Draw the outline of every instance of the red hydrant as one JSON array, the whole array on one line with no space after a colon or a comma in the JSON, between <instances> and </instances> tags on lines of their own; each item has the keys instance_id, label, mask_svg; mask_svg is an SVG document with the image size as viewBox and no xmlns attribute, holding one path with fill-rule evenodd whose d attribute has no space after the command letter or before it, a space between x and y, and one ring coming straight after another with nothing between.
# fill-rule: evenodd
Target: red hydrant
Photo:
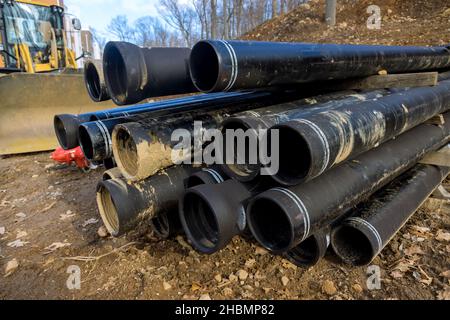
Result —
<instances>
[{"instance_id":1,"label":"red hydrant","mask_svg":"<svg viewBox=\"0 0 450 320\"><path fill-rule=\"evenodd\" d=\"M68 165L72 164L70 163L75 163L78 168L83 169L89 168L89 164L80 146L73 149L65 150L63 148L59 147L51 154L51 158L56 161L60 163L64 163Z\"/></svg>"}]
</instances>

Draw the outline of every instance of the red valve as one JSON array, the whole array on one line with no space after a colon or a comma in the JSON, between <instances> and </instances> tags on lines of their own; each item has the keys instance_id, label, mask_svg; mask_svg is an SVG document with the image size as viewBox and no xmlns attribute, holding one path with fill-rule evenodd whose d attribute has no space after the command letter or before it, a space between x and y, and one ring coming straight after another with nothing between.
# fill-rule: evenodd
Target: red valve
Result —
<instances>
[{"instance_id":1,"label":"red valve","mask_svg":"<svg viewBox=\"0 0 450 320\"><path fill-rule=\"evenodd\" d=\"M89 164L80 146L73 149L67 150L62 149L64 148L59 147L51 154L51 158L56 161L62 163L66 163L64 164L70 165L72 162L76 164L77 167L81 169L85 169L89 167Z\"/></svg>"}]
</instances>

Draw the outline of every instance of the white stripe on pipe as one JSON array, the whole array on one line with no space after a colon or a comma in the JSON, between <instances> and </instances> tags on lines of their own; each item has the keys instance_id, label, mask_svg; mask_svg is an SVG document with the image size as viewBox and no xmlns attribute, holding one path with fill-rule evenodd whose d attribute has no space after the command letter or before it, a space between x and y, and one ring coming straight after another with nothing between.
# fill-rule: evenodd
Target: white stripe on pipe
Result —
<instances>
[{"instance_id":1,"label":"white stripe on pipe","mask_svg":"<svg viewBox=\"0 0 450 320\"><path fill-rule=\"evenodd\" d=\"M203 170L203 171L208 173L215 179L217 183L220 183L224 181L223 179L217 171L210 169L205 168L201 170Z\"/></svg>"},{"instance_id":2,"label":"white stripe on pipe","mask_svg":"<svg viewBox=\"0 0 450 320\"><path fill-rule=\"evenodd\" d=\"M99 125L103 127L105 135L106 135L106 157L110 157L112 154L112 140L107 128L106 127L102 121L98 121Z\"/></svg>"},{"instance_id":3,"label":"white stripe on pipe","mask_svg":"<svg viewBox=\"0 0 450 320\"><path fill-rule=\"evenodd\" d=\"M227 50L230 56L232 66L232 70L229 82L228 84L223 91L227 91L230 90L234 82L233 81L234 77L235 79L235 74L237 70L236 65L235 57L232 52L233 48L226 42L222 40L219 40L225 47Z\"/></svg>"},{"instance_id":4,"label":"white stripe on pipe","mask_svg":"<svg viewBox=\"0 0 450 320\"><path fill-rule=\"evenodd\" d=\"M232 55L233 60L234 58L234 69L235 67L234 77L232 80L232 82L229 89L227 90L230 90L234 85L237 79L238 75L238 65L237 56L235 51L231 44L230 44L226 41L224 41L226 45L230 48Z\"/></svg>"},{"instance_id":5,"label":"white stripe on pipe","mask_svg":"<svg viewBox=\"0 0 450 320\"><path fill-rule=\"evenodd\" d=\"M328 141L324 132L314 123L308 120L304 119L298 119L297 122L302 123L309 126L319 137L324 147L325 153L325 157L323 160L322 166L320 172L315 176L313 177L316 177L320 175L325 171L328 166L330 159L330 150Z\"/></svg>"},{"instance_id":6,"label":"white stripe on pipe","mask_svg":"<svg viewBox=\"0 0 450 320\"><path fill-rule=\"evenodd\" d=\"M377 229L367 221L359 217L351 217L345 220L352 222L353 222L357 224L365 226L372 232L376 239L378 247L376 251L378 253L381 251L383 246L381 237Z\"/></svg>"},{"instance_id":7,"label":"white stripe on pipe","mask_svg":"<svg viewBox=\"0 0 450 320\"><path fill-rule=\"evenodd\" d=\"M280 192L284 194L294 201L302 215L305 227L304 233L302 239L302 241L306 240L309 235L310 231L310 220L309 213L305 206L303 202L296 194L289 190L284 188L274 188L270 190L272 190Z\"/></svg>"}]
</instances>

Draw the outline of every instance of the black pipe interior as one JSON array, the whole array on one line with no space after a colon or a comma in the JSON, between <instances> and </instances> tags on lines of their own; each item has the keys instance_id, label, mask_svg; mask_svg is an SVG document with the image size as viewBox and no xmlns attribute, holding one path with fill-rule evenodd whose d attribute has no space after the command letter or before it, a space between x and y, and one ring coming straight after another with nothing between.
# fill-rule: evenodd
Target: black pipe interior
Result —
<instances>
[{"instance_id":1,"label":"black pipe interior","mask_svg":"<svg viewBox=\"0 0 450 320\"><path fill-rule=\"evenodd\" d=\"M219 230L217 220L209 203L200 196L194 193L187 193L184 199L184 218L185 222L193 241L200 247L207 249L211 249L215 247L219 239Z\"/></svg>"},{"instance_id":2,"label":"black pipe interior","mask_svg":"<svg viewBox=\"0 0 450 320\"><path fill-rule=\"evenodd\" d=\"M319 246L315 237L310 237L304 241L294 248L288 252L288 256L293 260L294 260L296 264L304 266L309 266L313 264L318 258Z\"/></svg>"},{"instance_id":3,"label":"black pipe interior","mask_svg":"<svg viewBox=\"0 0 450 320\"><path fill-rule=\"evenodd\" d=\"M66 129L62 120L57 116L55 116L54 119L54 126L58 141L63 148L67 148L67 134Z\"/></svg>"},{"instance_id":4,"label":"black pipe interior","mask_svg":"<svg viewBox=\"0 0 450 320\"><path fill-rule=\"evenodd\" d=\"M353 265L364 265L368 264L371 260L373 256L373 249L370 241L364 233L356 228L352 226L342 225L333 233L333 248L336 254L344 261Z\"/></svg>"},{"instance_id":5,"label":"black pipe interior","mask_svg":"<svg viewBox=\"0 0 450 320\"><path fill-rule=\"evenodd\" d=\"M293 232L291 224L283 208L274 201L267 198L257 198L249 208L248 215L249 224L251 224L253 234L258 240L261 243L266 247L274 251L280 251L288 249L288 248L293 237Z\"/></svg>"},{"instance_id":6,"label":"black pipe interior","mask_svg":"<svg viewBox=\"0 0 450 320\"><path fill-rule=\"evenodd\" d=\"M288 182L293 179L296 180L305 178L308 174L312 165L312 159L309 147L304 138L295 130L288 126L279 126L277 129L279 133L279 169L276 175L279 179ZM272 128L269 132L268 142L270 147Z\"/></svg>"},{"instance_id":7,"label":"black pipe interior","mask_svg":"<svg viewBox=\"0 0 450 320\"><path fill-rule=\"evenodd\" d=\"M118 154L114 155L119 159L122 166L130 175L135 176L138 172L138 160L137 147L135 142L132 136L126 129L122 128L117 128L116 139Z\"/></svg>"},{"instance_id":8,"label":"black pipe interior","mask_svg":"<svg viewBox=\"0 0 450 320\"><path fill-rule=\"evenodd\" d=\"M88 131L86 127L80 125L79 130L79 142L84 154L85 155L87 159L93 159L94 155L94 146Z\"/></svg>"},{"instance_id":9,"label":"black pipe interior","mask_svg":"<svg viewBox=\"0 0 450 320\"><path fill-rule=\"evenodd\" d=\"M100 78L97 69L93 63L88 63L86 67L85 74L85 78L86 84L90 94L96 101L100 101L102 93L101 88Z\"/></svg>"},{"instance_id":10,"label":"black pipe interior","mask_svg":"<svg viewBox=\"0 0 450 320\"><path fill-rule=\"evenodd\" d=\"M210 91L214 88L217 81L219 77L219 60L216 52L213 46L206 42L199 42L193 47L190 58L190 69L192 78L194 83L200 91Z\"/></svg>"},{"instance_id":11,"label":"black pipe interior","mask_svg":"<svg viewBox=\"0 0 450 320\"><path fill-rule=\"evenodd\" d=\"M123 58L120 51L116 47L110 46L105 54L106 55L105 60L107 62L105 66L105 76L108 80L109 88L108 88L113 95L119 99L124 98L127 94L127 85L128 83L126 66Z\"/></svg>"},{"instance_id":12,"label":"black pipe interior","mask_svg":"<svg viewBox=\"0 0 450 320\"><path fill-rule=\"evenodd\" d=\"M244 154L245 164L238 164L238 152L237 139L234 139L234 164L227 164L228 169L232 171L235 174L240 177L246 177L257 174L260 169L259 160L257 164L250 164L250 151L249 140L250 139L246 138L245 143L245 156ZM224 148L223 152L224 158L224 163L226 163L227 155L227 145L226 143L227 139L227 130L231 130L235 131L240 129L245 132L250 129L244 122L237 119L230 119L224 126L222 130L224 139ZM258 159L260 155L256 155L256 159Z\"/></svg>"},{"instance_id":13,"label":"black pipe interior","mask_svg":"<svg viewBox=\"0 0 450 320\"><path fill-rule=\"evenodd\" d=\"M162 213L153 218L152 217L151 223L154 230L157 235L163 238L169 237L168 236L170 232L170 229L167 215L163 213Z\"/></svg>"}]
</instances>

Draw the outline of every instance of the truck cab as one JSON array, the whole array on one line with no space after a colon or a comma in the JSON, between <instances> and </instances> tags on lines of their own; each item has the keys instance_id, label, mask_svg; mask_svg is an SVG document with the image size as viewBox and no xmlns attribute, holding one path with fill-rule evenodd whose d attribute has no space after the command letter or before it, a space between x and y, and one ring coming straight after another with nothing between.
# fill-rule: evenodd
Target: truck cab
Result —
<instances>
[{"instance_id":1,"label":"truck cab","mask_svg":"<svg viewBox=\"0 0 450 320\"><path fill-rule=\"evenodd\" d=\"M25 0L0 0L0 70L34 73L54 71L63 68L76 68L75 58L73 52L67 48L67 42L63 24L64 14L64 8L58 5L59 1L55 0L41 0L37 1Z\"/></svg>"}]
</instances>

